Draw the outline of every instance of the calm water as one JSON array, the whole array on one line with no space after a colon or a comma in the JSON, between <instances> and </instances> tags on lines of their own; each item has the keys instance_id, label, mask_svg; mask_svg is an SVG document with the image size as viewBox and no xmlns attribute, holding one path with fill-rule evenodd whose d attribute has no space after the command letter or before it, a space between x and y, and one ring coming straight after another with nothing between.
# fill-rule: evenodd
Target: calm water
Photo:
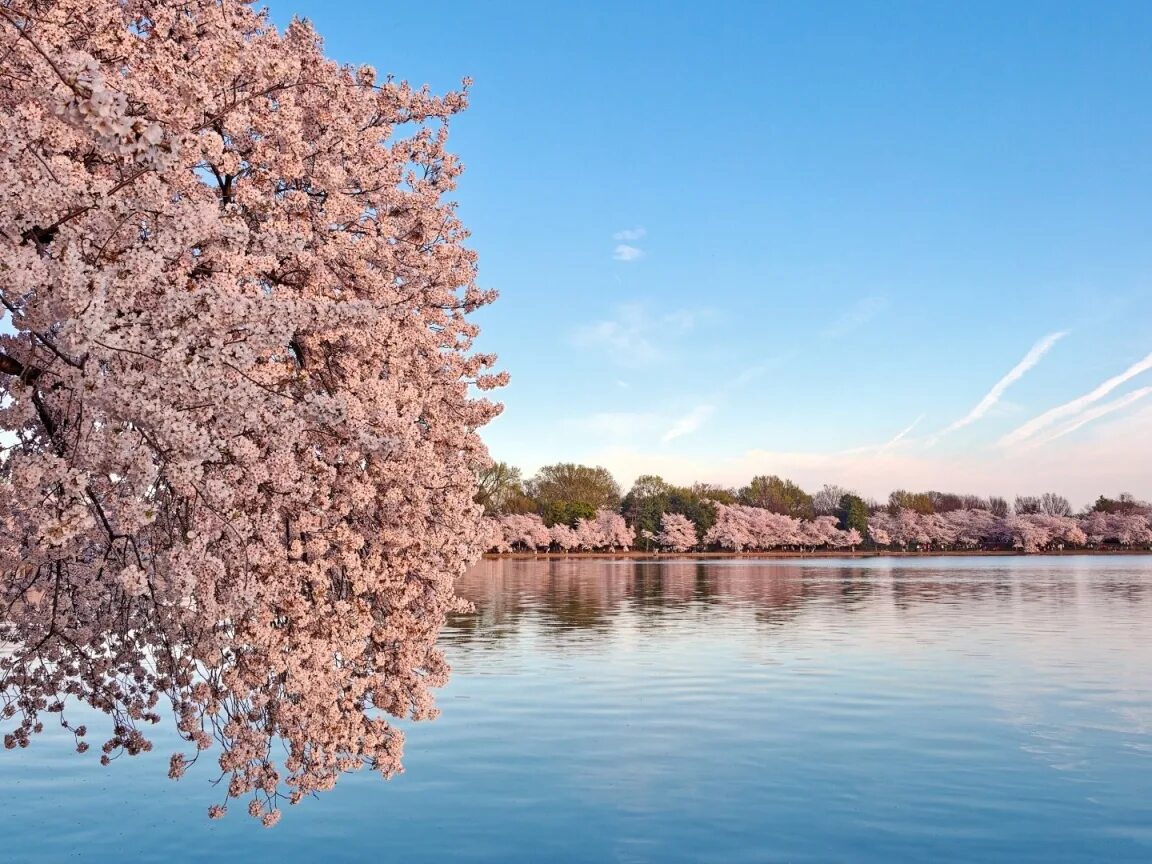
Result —
<instances>
[{"instance_id":1,"label":"calm water","mask_svg":"<svg viewBox=\"0 0 1152 864\"><path fill-rule=\"evenodd\" d=\"M496 861L500 862L843 861L1152 861L1152 558L1067 557L776 562L484 562L461 587L478 612L455 620L442 637L456 673L440 699L442 718L410 727L406 774L388 783L367 775L347 776L334 791L287 811L281 826L266 832L235 807L223 822L207 822L205 808L216 799L199 764L178 784L166 779L167 741L151 755L102 768L46 736L26 752L0 752L0 861Z\"/></svg>"}]
</instances>

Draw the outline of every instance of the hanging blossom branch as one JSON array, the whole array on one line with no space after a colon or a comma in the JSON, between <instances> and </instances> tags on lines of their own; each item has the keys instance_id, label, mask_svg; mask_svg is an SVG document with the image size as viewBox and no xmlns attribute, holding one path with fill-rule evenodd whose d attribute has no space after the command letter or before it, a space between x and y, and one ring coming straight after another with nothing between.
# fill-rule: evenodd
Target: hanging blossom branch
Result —
<instances>
[{"instance_id":1,"label":"hanging blossom branch","mask_svg":"<svg viewBox=\"0 0 1152 864\"><path fill-rule=\"evenodd\" d=\"M0 428L16 440L0 454L0 728L6 748L28 747L51 716L88 752L95 731L70 719L77 701L108 715L107 730L96 748L105 764L152 748L147 732L169 705L187 748L169 759L174 779L211 751L220 798L209 813L219 817L236 798L267 826L280 819L280 806L332 787L343 772L367 767L386 777L400 771L404 739L389 718L434 716L432 692L449 673L435 640L448 612L460 607L452 583L483 549L473 470L488 458L477 432L500 408L473 392L503 384L490 355L468 353L478 330L466 316L496 296L475 286L475 259L449 200L461 167L446 149L446 120L466 106L463 92L440 97L326 60L315 32L299 21L282 32L240 0L7 0L0 8L4 57L0 91L0 298L15 334L0 336Z\"/></svg>"}]
</instances>

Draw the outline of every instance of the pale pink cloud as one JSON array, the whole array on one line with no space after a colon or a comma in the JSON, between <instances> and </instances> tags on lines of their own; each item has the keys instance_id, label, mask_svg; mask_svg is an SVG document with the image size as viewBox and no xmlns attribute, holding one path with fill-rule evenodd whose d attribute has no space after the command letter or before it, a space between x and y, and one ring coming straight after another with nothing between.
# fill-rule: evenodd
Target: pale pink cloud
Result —
<instances>
[{"instance_id":1,"label":"pale pink cloud","mask_svg":"<svg viewBox=\"0 0 1152 864\"><path fill-rule=\"evenodd\" d=\"M1147 441L1152 439L1152 407L1121 422L1090 429L1089 434L1046 447L1022 452L988 451L951 457L905 445L864 447L834 452L797 452L752 450L722 458L662 450L619 447L570 454L572 458L610 468L625 488L640 474L655 473L674 483L710 482L739 486L757 474L780 474L813 491L826 483L837 483L882 500L895 488L947 490L964 493L1011 495L1053 491L1068 497L1078 507L1089 503L1101 494L1128 491L1145 498L1152 498L1152 462L1147 457Z\"/></svg>"}]
</instances>

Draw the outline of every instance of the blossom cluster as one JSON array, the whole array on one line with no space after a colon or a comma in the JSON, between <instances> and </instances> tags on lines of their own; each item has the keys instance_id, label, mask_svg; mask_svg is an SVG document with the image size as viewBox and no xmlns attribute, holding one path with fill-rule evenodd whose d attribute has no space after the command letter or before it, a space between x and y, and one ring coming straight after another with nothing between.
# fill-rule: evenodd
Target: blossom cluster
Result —
<instances>
[{"instance_id":1,"label":"blossom cluster","mask_svg":"<svg viewBox=\"0 0 1152 864\"><path fill-rule=\"evenodd\" d=\"M133 114L126 94L109 87L99 62L94 57L74 54L67 58L76 72L62 80L69 93L56 107L57 114L68 123L93 136L103 149L130 164L134 163L160 169L176 164L178 142L166 137L162 123L139 114Z\"/></svg>"},{"instance_id":2,"label":"blossom cluster","mask_svg":"<svg viewBox=\"0 0 1152 864\"><path fill-rule=\"evenodd\" d=\"M689 517L676 513L661 513L661 530L652 538L661 548L675 552L685 552L694 548L698 543L696 526Z\"/></svg>"}]
</instances>

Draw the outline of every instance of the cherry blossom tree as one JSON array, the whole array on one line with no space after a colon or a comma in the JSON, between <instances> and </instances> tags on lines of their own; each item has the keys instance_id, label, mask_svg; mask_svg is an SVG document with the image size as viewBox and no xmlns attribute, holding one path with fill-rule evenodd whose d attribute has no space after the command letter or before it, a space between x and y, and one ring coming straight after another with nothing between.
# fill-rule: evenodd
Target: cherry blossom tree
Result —
<instances>
[{"instance_id":1,"label":"cherry blossom tree","mask_svg":"<svg viewBox=\"0 0 1152 864\"><path fill-rule=\"evenodd\" d=\"M481 548L488 552L503 553L511 552L511 548L505 538L502 521L499 517L485 516L481 523L480 538Z\"/></svg>"},{"instance_id":2,"label":"cherry blossom tree","mask_svg":"<svg viewBox=\"0 0 1152 864\"><path fill-rule=\"evenodd\" d=\"M1152 540L1152 533L1147 517L1137 513L1115 513L1109 515L1106 537L1115 539L1122 546L1148 545Z\"/></svg>"},{"instance_id":3,"label":"cherry blossom tree","mask_svg":"<svg viewBox=\"0 0 1152 864\"><path fill-rule=\"evenodd\" d=\"M878 546L889 546L894 545L893 534L895 529L893 517L886 511L880 511L871 515L868 521L868 529L869 535Z\"/></svg>"},{"instance_id":4,"label":"cherry blossom tree","mask_svg":"<svg viewBox=\"0 0 1152 864\"><path fill-rule=\"evenodd\" d=\"M1068 546L1081 547L1087 544L1087 536L1077 519L1068 516L1042 513L1032 517L1032 521L1044 526L1050 536L1050 542L1061 548Z\"/></svg>"},{"instance_id":5,"label":"cherry blossom tree","mask_svg":"<svg viewBox=\"0 0 1152 864\"><path fill-rule=\"evenodd\" d=\"M716 521L705 535L704 543L737 552L745 550L764 550L813 544L813 538L819 546L821 538L813 535L811 525L793 517L758 507L737 504L729 505L717 504ZM821 530L826 530L829 522L833 528L836 523L835 517L823 517L825 521Z\"/></svg>"},{"instance_id":6,"label":"cherry blossom tree","mask_svg":"<svg viewBox=\"0 0 1152 864\"><path fill-rule=\"evenodd\" d=\"M576 531L569 526L563 523L557 523L551 527L551 542L561 550L566 552L578 548L580 544L579 537Z\"/></svg>"},{"instance_id":7,"label":"cherry blossom tree","mask_svg":"<svg viewBox=\"0 0 1152 864\"><path fill-rule=\"evenodd\" d=\"M630 550L634 537L633 532L622 515L606 508L602 508L596 511L594 522L600 541L599 546L614 552L617 547L623 550Z\"/></svg>"},{"instance_id":8,"label":"cherry blossom tree","mask_svg":"<svg viewBox=\"0 0 1152 864\"><path fill-rule=\"evenodd\" d=\"M911 509L905 509L900 511L895 520L895 528L894 539L905 547L917 547L930 544L930 537L925 527L921 514Z\"/></svg>"},{"instance_id":9,"label":"cherry blossom tree","mask_svg":"<svg viewBox=\"0 0 1152 864\"><path fill-rule=\"evenodd\" d=\"M881 546L889 546L892 542L890 534L887 526L870 520L869 523L869 533L876 545Z\"/></svg>"},{"instance_id":10,"label":"cherry blossom tree","mask_svg":"<svg viewBox=\"0 0 1152 864\"><path fill-rule=\"evenodd\" d=\"M432 693L449 671L434 643L447 612L460 607L452 585L487 542L474 502L475 472L488 458L477 432L499 409L471 392L504 383L488 371L495 358L470 350L478 330L467 315L495 297L475 286L475 260L449 200L462 166L446 149L448 120L466 105L463 91L440 96L326 60L314 30L298 21L281 33L247 3L231 0L6 0L0 6L0 294L7 334L0 338L0 605L0 715L7 747L27 747L48 713L74 733L78 751L88 750L89 730L70 721L69 703L83 701L110 716L101 761L150 749L146 732L168 700L191 751L171 757L173 778L217 743L221 798L211 816L244 797L250 814L274 825L281 804L333 786L341 773L366 766L387 777L401 770L403 736L387 717L433 717Z\"/></svg>"},{"instance_id":11,"label":"cherry blossom tree","mask_svg":"<svg viewBox=\"0 0 1152 864\"><path fill-rule=\"evenodd\" d=\"M896 517L886 512L880 512L873 515L869 521L870 534L875 538L877 543L881 543L878 537L883 536L887 537L887 542L880 545L903 547L907 545L906 528L907 516L903 523ZM902 511L908 513L912 511Z\"/></svg>"},{"instance_id":12,"label":"cherry blossom tree","mask_svg":"<svg viewBox=\"0 0 1152 864\"><path fill-rule=\"evenodd\" d=\"M656 535L655 539L662 548L677 552L685 552L695 547L697 543L697 536L695 524L687 517L681 514L673 513L662 513L661 518L661 531Z\"/></svg>"},{"instance_id":13,"label":"cherry blossom tree","mask_svg":"<svg viewBox=\"0 0 1152 864\"><path fill-rule=\"evenodd\" d=\"M995 544L1004 533L1003 520L986 510L965 509L946 512L942 516L950 526L950 535L955 546L968 549L974 549L986 544Z\"/></svg>"},{"instance_id":14,"label":"cherry blossom tree","mask_svg":"<svg viewBox=\"0 0 1152 864\"><path fill-rule=\"evenodd\" d=\"M759 547L765 549L797 546L805 542L801 520L794 517L765 510L756 509L754 519Z\"/></svg>"},{"instance_id":15,"label":"cherry blossom tree","mask_svg":"<svg viewBox=\"0 0 1152 864\"><path fill-rule=\"evenodd\" d=\"M986 510L970 509L950 511L942 514L918 514L910 510L903 510L895 517L883 512L874 514L869 521L869 531L879 546L931 546L942 549L1006 548L1011 547L1026 552L1036 552L1051 548L1076 548L1111 543L1127 546L1152 544L1152 527L1147 516L1139 513L1111 513L1096 511L1077 517L1036 512L1000 517Z\"/></svg>"},{"instance_id":16,"label":"cherry blossom tree","mask_svg":"<svg viewBox=\"0 0 1152 864\"><path fill-rule=\"evenodd\" d=\"M735 552L740 552L754 542L745 520L742 518L745 508L739 505L727 505L716 503L716 520L706 533L703 539L705 545L715 546Z\"/></svg>"},{"instance_id":17,"label":"cherry blossom tree","mask_svg":"<svg viewBox=\"0 0 1152 864\"><path fill-rule=\"evenodd\" d=\"M1051 541L1051 533L1044 524L1036 520L1030 512L1010 517L1005 521L1005 526L1010 535L1012 546L1028 553L1036 552L1047 546Z\"/></svg>"},{"instance_id":18,"label":"cherry blossom tree","mask_svg":"<svg viewBox=\"0 0 1152 864\"><path fill-rule=\"evenodd\" d=\"M553 534L538 514L507 514L499 518L504 546L530 551L547 550L552 543Z\"/></svg>"},{"instance_id":19,"label":"cherry blossom tree","mask_svg":"<svg viewBox=\"0 0 1152 864\"><path fill-rule=\"evenodd\" d=\"M1109 531L1109 514L1100 510L1093 510L1085 515L1080 521L1082 529L1087 536L1087 543L1091 546L1097 546L1104 542Z\"/></svg>"},{"instance_id":20,"label":"cherry blossom tree","mask_svg":"<svg viewBox=\"0 0 1152 864\"><path fill-rule=\"evenodd\" d=\"M952 549L958 541L958 532L952 520L947 519L945 514L934 513L918 517L919 521L927 537L928 544L939 549Z\"/></svg>"},{"instance_id":21,"label":"cherry blossom tree","mask_svg":"<svg viewBox=\"0 0 1152 864\"><path fill-rule=\"evenodd\" d=\"M803 523L803 529L806 541L814 548L825 546L836 548L840 545L842 532L838 529L838 519L834 516L826 515L817 517L810 521Z\"/></svg>"},{"instance_id":22,"label":"cherry blossom tree","mask_svg":"<svg viewBox=\"0 0 1152 864\"><path fill-rule=\"evenodd\" d=\"M590 551L607 546L607 540L597 519L591 518L579 518L574 529L579 548L585 551Z\"/></svg>"}]
</instances>

